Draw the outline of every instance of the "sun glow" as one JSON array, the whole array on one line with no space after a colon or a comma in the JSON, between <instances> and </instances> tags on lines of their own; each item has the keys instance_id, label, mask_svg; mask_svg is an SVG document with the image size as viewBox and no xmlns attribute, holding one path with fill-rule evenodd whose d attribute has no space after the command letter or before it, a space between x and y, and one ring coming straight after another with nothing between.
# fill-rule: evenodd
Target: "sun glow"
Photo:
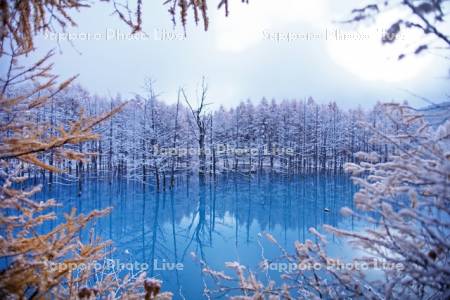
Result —
<instances>
[{"instance_id":1,"label":"sun glow","mask_svg":"<svg viewBox=\"0 0 450 300\"><path fill-rule=\"evenodd\" d=\"M278 28L288 27L298 28L298 25L316 25L327 19L328 8L326 0L303 1L295 0L281 0L274 5L273 0L260 0L253 1L248 5L238 3L230 9L230 15L226 19L223 15L223 11L217 11L215 18L216 24L213 24L215 32L217 48L222 51L233 52L240 52L263 41L263 31Z\"/></svg>"},{"instance_id":2,"label":"sun glow","mask_svg":"<svg viewBox=\"0 0 450 300\"><path fill-rule=\"evenodd\" d=\"M412 79L418 76L431 63L432 57L429 55L414 55L413 53L417 46L414 41L420 40L420 32L401 32L394 43L384 44L381 43L382 36L390 26L392 24L404 15L401 11L392 11L379 16L374 24L368 26L361 24L356 28L341 31L327 40L327 47L331 57L335 60L335 62L357 76L366 80L371 80L391 82L397 82ZM354 37L348 38L344 38L344 33L352 33ZM407 54L403 59L399 60L398 58L400 54Z\"/></svg>"}]
</instances>

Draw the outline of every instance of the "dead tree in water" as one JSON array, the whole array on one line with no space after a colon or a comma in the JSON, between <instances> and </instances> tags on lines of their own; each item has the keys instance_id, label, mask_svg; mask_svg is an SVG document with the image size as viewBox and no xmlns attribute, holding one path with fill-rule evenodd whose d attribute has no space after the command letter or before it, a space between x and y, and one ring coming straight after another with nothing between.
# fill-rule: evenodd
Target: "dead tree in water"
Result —
<instances>
[{"instance_id":1,"label":"dead tree in water","mask_svg":"<svg viewBox=\"0 0 450 300\"><path fill-rule=\"evenodd\" d=\"M199 147L199 151L198 155L199 159L199 179L203 181L206 171L206 154L205 150L206 128L207 124L206 123L206 118L204 114L205 106L206 108L207 103L205 103L207 91L207 86L203 77L202 84L202 88L200 100L197 109L194 109L187 98L185 91L183 89L181 90L184 98L191 112L196 124L198 132L196 135L197 137Z\"/></svg>"}]
</instances>

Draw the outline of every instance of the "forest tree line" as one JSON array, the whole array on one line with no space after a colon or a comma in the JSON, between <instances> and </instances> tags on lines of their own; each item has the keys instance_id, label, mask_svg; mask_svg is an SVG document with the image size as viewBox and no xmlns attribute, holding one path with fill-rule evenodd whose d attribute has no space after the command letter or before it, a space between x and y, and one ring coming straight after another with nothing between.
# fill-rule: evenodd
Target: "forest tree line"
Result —
<instances>
[{"instance_id":1,"label":"forest tree line","mask_svg":"<svg viewBox=\"0 0 450 300\"><path fill-rule=\"evenodd\" d=\"M213 109L205 103L207 87L203 86L202 98L193 100L180 88L178 99L173 105L160 100L149 80L147 84L147 94L125 100L119 95L109 98L92 95L78 84L53 97L28 118L37 124L49 124L49 134L55 135L55 128L69 124L80 118L94 116L107 112L122 104L127 102L121 111L94 129L102 138L78 144L76 151L92 153L88 159L76 162L61 160L51 151L40 156L43 161L62 170L81 183L84 178L99 178L109 180L116 178L125 178L156 186L157 189L175 186L177 176L198 172L202 175L215 175L227 172L234 172L247 174L268 171L286 174L325 172L341 172L345 163L355 161L355 154L361 151L368 152L375 151L386 160L393 150L389 144L371 143L374 127L381 133L395 132L399 129L382 114L380 104L369 110L360 108L344 110L334 102L319 104L312 98L301 100L269 100L265 98L256 103L249 100L241 102L237 107ZM38 178L42 175L49 184L55 183L55 174L51 172L30 170L28 176ZM360 120L372 124L372 130L360 125Z\"/></svg>"}]
</instances>

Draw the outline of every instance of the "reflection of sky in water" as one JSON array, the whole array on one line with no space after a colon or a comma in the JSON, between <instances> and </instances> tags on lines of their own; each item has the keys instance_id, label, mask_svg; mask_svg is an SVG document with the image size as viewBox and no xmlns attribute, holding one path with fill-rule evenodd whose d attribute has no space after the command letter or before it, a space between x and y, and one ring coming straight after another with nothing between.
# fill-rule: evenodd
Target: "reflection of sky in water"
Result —
<instances>
[{"instance_id":1,"label":"reflection of sky in water","mask_svg":"<svg viewBox=\"0 0 450 300\"><path fill-rule=\"evenodd\" d=\"M93 209L113 206L114 210L112 214L97 221L95 225L97 234L104 238L113 240L116 250L112 256L123 261L146 263L152 266L151 262L157 259L159 266L164 262L171 263L183 262L185 268L181 271L168 271L148 270L149 274L164 280L164 290L171 290L180 299L179 290L186 299L197 299L202 295L203 280L200 266L192 259L191 252L215 269L223 270L225 261L238 261L255 271L261 258L261 250L258 244L258 233L265 231L270 232L286 249L292 249L294 240L314 239L307 229L324 224L338 225L349 229L354 225L351 219L343 220L339 213L340 206L352 206L352 195L356 189L347 177L341 175L295 176L287 177L266 175L257 178L222 176L216 184L208 183L201 187L193 180L181 183L173 192L168 191L157 194L148 190L144 192L140 184L117 181L110 185L105 182L86 182L84 188L84 193L80 198L76 197L75 186L56 186L52 192L45 193L45 197L54 197L65 204L55 210L60 217L63 211L69 211L71 207L75 207L80 211L86 212ZM346 258L350 251L349 246L337 241L331 236L330 252L335 255ZM279 250L263 239L264 253L268 259L280 256Z\"/></svg>"}]
</instances>

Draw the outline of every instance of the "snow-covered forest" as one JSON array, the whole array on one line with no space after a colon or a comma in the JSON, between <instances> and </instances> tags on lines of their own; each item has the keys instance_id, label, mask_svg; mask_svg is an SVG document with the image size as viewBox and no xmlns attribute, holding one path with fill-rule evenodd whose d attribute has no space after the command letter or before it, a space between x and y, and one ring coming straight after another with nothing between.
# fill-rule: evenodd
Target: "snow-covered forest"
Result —
<instances>
[{"instance_id":1,"label":"snow-covered forest","mask_svg":"<svg viewBox=\"0 0 450 300\"><path fill-rule=\"evenodd\" d=\"M254 8L234 20L234 36L227 35L229 28L220 22L211 36L208 6L213 0L171 0L164 2L174 27L179 25L186 44L160 44L146 49L151 55L133 52L137 48L128 41L88 41L75 60L53 50L43 55L36 49L55 45L54 40L45 40L45 35L63 33L76 26L81 10L94 10L84 21L93 28L102 17L114 19L136 36L144 31L144 1L100 1L109 8L108 16L93 3L81 0L42 1L0 1L0 299L141 299L152 300L216 298L249 299L450 299L450 107L447 77L437 72L448 71L449 30L447 18L450 12L449 0L382 1L350 9L340 24L376 28L384 24L375 43L361 41L361 34L351 35L335 43L304 41L303 47L281 44L282 37L300 36L304 33L274 33L277 45L254 40L255 32L278 23L310 29L325 17L331 20L320 24L328 26L340 8L335 1L296 1L280 3L240 1ZM145 80L143 90L128 90L148 74L136 75L143 70L158 71L166 88L181 81L181 76L199 77L192 66L213 76L210 87L206 75L194 91L190 85L161 95L158 81ZM107 75L108 89L117 87L115 98L98 92L101 81L55 75L53 59L59 60L61 74L75 66L80 72ZM209 57L219 58L233 71L228 83L216 91L211 86L223 84L223 65L206 66L217 63ZM205 30L203 34L187 40L190 19ZM260 91L272 91L281 97L250 97L245 91L261 96ZM230 12L227 0L215 2L227 18ZM96 53L94 65L78 63L91 53ZM258 59L275 56L272 71ZM97 49L106 58L111 50L114 59L99 59ZM332 97L305 92L309 88L319 94L326 90ZM403 85L422 91L425 95L404 89ZM113 86L119 76L124 86ZM379 54L390 48L388 59ZM294 89L285 82L297 81ZM349 92L338 92L338 85ZM132 72L124 72L131 64Z\"/></svg>"},{"instance_id":2,"label":"snow-covered forest","mask_svg":"<svg viewBox=\"0 0 450 300\"><path fill-rule=\"evenodd\" d=\"M371 142L374 133L361 123L368 123L378 130L387 133L394 132L399 129L380 112L381 105L368 109L342 109L334 102L323 104L316 103L312 97L302 100L262 99L255 103L249 99L236 107L212 109L204 104L200 111L195 105L197 99L191 99L180 89L178 102L170 105L159 98L150 84L149 93L129 100L117 96L111 99L92 95L80 86L71 87L56 96L30 116L30 122L49 123L53 128L77 120L82 112L88 117L100 115L126 103L122 109L108 120L96 126L95 130L102 138L77 145L77 150L97 154L82 162L57 160L51 152L42 154L40 158L52 166L65 170L76 178L90 177L110 180L115 177L127 178L162 187L173 186L178 175L198 172L212 175L227 172L250 173L270 171L286 174L325 172L341 172L345 163L355 161L355 153L377 151L386 161L395 149L386 142L382 144ZM29 176L45 175L51 184L54 179L52 172L29 171ZM200 167L204 158L204 172ZM196 122L197 112L200 122Z\"/></svg>"}]
</instances>

